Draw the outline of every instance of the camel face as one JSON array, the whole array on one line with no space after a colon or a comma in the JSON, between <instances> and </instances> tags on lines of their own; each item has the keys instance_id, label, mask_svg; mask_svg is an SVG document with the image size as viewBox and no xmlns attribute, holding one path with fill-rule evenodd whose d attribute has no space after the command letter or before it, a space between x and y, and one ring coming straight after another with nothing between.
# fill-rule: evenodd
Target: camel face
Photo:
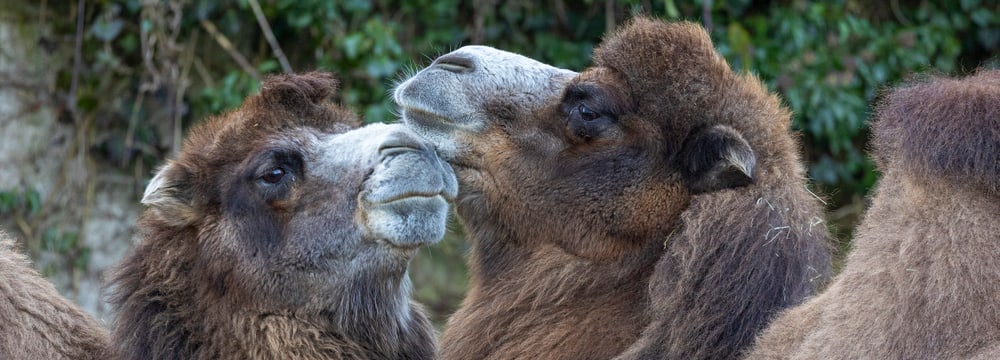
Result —
<instances>
[{"instance_id":1,"label":"camel face","mask_svg":"<svg viewBox=\"0 0 1000 360\"><path fill-rule=\"evenodd\" d=\"M600 69L581 74L556 68L522 56L482 46L467 46L439 58L434 63L398 86L394 95L406 124L436 145L441 156L455 167L461 190L455 205L461 217L473 228L482 223L513 229L516 237L551 243L564 252L587 259L602 261L616 260L643 246L643 240L665 232L679 213L689 197L681 182L680 175L663 162L660 131L646 121L632 117L628 89L617 75ZM561 216L543 216L556 208Z\"/></svg>"},{"instance_id":2,"label":"camel face","mask_svg":"<svg viewBox=\"0 0 1000 360\"><path fill-rule=\"evenodd\" d=\"M411 301L407 266L419 247L437 242L444 235L448 203L457 193L454 171L436 156L433 146L402 125L374 124L359 128L359 117L331 101L337 82L331 73L273 75L262 84L260 93L247 98L237 110L210 118L191 128L178 155L164 166L152 180L141 202L148 206L139 221L139 241L112 276L111 303L117 308L113 334L121 354L130 359L169 358L200 359L249 358L345 359L429 359L435 352L434 330L418 305Z\"/></svg>"},{"instance_id":3,"label":"camel face","mask_svg":"<svg viewBox=\"0 0 1000 360\"><path fill-rule=\"evenodd\" d=\"M373 124L355 129L336 124L331 127L282 123L272 126L265 117L297 116L244 110L229 117L240 120L221 127L206 126L189 139L192 148L205 144L204 149L188 151L162 169L149 185L143 200L165 222L199 229L201 251L221 259L211 264L211 275L224 277L219 281L232 281L226 291L239 291L269 307L323 309L335 306L347 311L366 311L337 303L343 300L328 296L332 293L372 293L374 288L410 288L404 272L418 247L435 243L445 234L448 205L458 191L452 167L437 157L433 146L402 125Z\"/></svg>"},{"instance_id":4,"label":"camel face","mask_svg":"<svg viewBox=\"0 0 1000 360\"><path fill-rule=\"evenodd\" d=\"M210 245L224 247L242 270L237 273L252 279L247 282L252 293L271 299L281 299L279 306L298 306L325 308L342 299L328 297L330 293L377 293L371 289L384 286L409 288L404 276L409 261L420 246L436 243L445 234L449 200L455 196L457 185L451 168L437 157L432 146L401 125L374 124L337 135L300 127L264 141L274 145L239 166L237 172L259 174L251 184L236 184L231 191L237 194L223 201L224 210L218 228L224 234L247 234L248 241L225 240ZM363 311L344 304L337 304L342 310ZM261 274L251 269L270 269L271 274ZM284 176L278 177L274 171L283 167Z\"/></svg>"}]
</instances>

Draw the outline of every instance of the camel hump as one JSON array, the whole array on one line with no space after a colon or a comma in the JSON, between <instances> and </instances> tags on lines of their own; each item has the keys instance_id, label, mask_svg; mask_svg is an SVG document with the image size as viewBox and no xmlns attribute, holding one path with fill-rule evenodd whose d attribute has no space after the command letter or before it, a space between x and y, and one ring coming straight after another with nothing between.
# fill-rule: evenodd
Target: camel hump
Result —
<instances>
[{"instance_id":1,"label":"camel hump","mask_svg":"<svg viewBox=\"0 0 1000 360\"><path fill-rule=\"evenodd\" d=\"M926 77L912 82L888 94L879 106L876 114L878 119L873 125L875 154L881 168L895 166L907 173L927 178L942 178L952 181L984 186L995 192L1000 191L1000 70L984 70L964 78Z\"/></svg>"}]
</instances>

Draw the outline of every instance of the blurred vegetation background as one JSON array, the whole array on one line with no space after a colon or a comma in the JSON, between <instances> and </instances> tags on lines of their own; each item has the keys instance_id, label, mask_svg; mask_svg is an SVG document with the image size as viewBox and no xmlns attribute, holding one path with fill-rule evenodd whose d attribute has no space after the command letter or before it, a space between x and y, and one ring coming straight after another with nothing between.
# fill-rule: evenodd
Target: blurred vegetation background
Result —
<instances>
[{"instance_id":1,"label":"blurred vegetation background","mask_svg":"<svg viewBox=\"0 0 1000 360\"><path fill-rule=\"evenodd\" d=\"M802 134L803 151L816 192L827 200L830 226L846 251L854 225L865 206L865 195L878 176L866 154L868 117L882 90L915 73L966 74L981 66L996 66L1000 47L1000 2L996 0L894 0L879 2L852 0L810 1L701 0L547 1L450 0L376 1L225 0L215 1L153 0L91 1L5 0L0 20L27 47L30 57L6 55L11 66L0 67L0 88L28 94L18 112L3 115L4 142L19 136L15 130L35 113L45 111L73 142L69 154L56 154L58 161L84 164L62 167L61 176L92 179L86 182L62 181L43 191L23 181L0 189L0 225L22 240L47 275L71 274L61 287L71 297L99 289L81 288L77 280L96 270L89 263L95 242L80 220L65 215L72 206L89 206L100 191L123 193L134 205L154 168L177 149L185 129L207 116L233 108L257 89L260 79L270 73L319 69L337 73L342 81L340 100L372 122L394 121L394 106L388 96L395 82L429 63L434 57L466 44L484 44L519 53L559 67L580 70L589 64L591 51L605 32L636 14L699 22L709 29L718 49L736 69L757 74L795 112L794 125ZM460 225L453 221L452 231L441 245L425 250L415 261L412 272L418 297L440 322L459 304L466 286L464 254L467 248ZM99 184L109 178L91 173L116 174L119 183Z\"/></svg>"}]
</instances>

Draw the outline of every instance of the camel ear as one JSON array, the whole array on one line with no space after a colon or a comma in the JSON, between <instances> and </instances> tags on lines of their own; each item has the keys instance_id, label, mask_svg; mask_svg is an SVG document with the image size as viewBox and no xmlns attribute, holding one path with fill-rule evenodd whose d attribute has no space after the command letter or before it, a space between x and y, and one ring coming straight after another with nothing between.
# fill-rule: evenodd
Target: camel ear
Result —
<instances>
[{"instance_id":1,"label":"camel ear","mask_svg":"<svg viewBox=\"0 0 1000 360\"><path fill-rule=\"evenodd\" d=\"M173 226L182 226L190 224L196 219L197 215L192 204L193 200L190 194L191 190L188 181L189 176L183 167L172 161L161 168L146 187L141 203L149 207L149 211L154 213L162 220Z\"/></svg>"},{"instance_id":2,"label":"camel ear","mask_svg":"<svg viewBox=\"0 0 1000 360\"><path fill-rule=\"evenodd\" d=\"M753 173L756 162L755 154L748 143L737 130L729 126L721 125L716 125L711 127L695 131L686 139L678 158L683 179L691 192L697 194L750 185L755 181Z\"/></svg>"}]
</instances>

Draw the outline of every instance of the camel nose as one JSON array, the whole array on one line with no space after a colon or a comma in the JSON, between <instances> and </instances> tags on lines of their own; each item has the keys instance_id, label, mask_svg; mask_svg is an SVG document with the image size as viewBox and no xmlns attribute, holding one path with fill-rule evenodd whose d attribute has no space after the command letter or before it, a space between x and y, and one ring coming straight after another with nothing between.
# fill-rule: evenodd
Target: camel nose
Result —
<instances>
[{"instance_id":1,"label":"camel nose","mask_svg":"<svg viewBox=\"0 0 1000 360\"><path fill-rule=\"evenodd\" d=\"M460 52L456 51L439 57L430 65L450 72L459 73L467 73L475 70L475 60L474 55L466 52Z\"/></svg>"},{"instance_id":2,"label":"camel nose","mask_svg":"<svg viewBox=\"0 0 1000 360\"><path fill-rule=\"evenodd\" d=\"M419 137L415 134L405 129L393 131L386 136L384 141L380 145L378 151L382 157L388 157L407 152L420 152L433 154L433 149L431 145Z\"/></svg>"}]
</instances>

